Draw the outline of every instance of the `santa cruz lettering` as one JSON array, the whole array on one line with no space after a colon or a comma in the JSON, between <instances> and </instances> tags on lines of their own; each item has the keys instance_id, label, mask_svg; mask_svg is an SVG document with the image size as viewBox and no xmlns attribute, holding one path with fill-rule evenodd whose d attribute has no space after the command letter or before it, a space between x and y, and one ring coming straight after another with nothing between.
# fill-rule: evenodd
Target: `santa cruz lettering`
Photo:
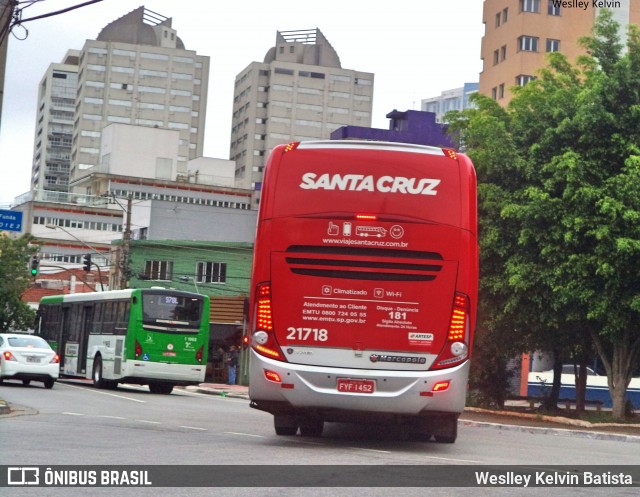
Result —
<instances>
[{"instance_id":1,"label":"santa cruz lettering","mask_svg":"<svg viewBox=\"0 0 640 497\"><path fill-rule=\"evenodd\" d=\"M320 175L308 172L302 175L302 181L299 186L303 189L314 189L380 192L385 193L419 194L428 195L437 195L436 187L440 184L441 179L395 177L387 176L382 176L376 179L372 175L348 174L343 175L337 174L332 175L327 173Z\"/></svg>"}]
</instances>

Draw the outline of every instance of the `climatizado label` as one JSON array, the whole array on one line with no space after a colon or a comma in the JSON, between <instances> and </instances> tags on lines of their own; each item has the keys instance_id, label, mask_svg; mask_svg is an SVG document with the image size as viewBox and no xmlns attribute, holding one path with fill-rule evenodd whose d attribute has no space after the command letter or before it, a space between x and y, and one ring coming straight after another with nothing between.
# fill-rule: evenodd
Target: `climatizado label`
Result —
<instances>
[{"instance_id":1,"label":"climatizado label","mask_svg":"<svg viewBox=\"0 0 640 497\"><path fill-rule=\"evenodd\" d=\"M326 173L321 175L309 172L303 175L299 187L303 189L313 189L338 190L379 192L384 193L392 193L432 195L437 195L436 187L441 183L441 179L396 177L388 176L382 176L375 179L373 175L347 174L343 175Z\"/></svg>"}]
</instances>

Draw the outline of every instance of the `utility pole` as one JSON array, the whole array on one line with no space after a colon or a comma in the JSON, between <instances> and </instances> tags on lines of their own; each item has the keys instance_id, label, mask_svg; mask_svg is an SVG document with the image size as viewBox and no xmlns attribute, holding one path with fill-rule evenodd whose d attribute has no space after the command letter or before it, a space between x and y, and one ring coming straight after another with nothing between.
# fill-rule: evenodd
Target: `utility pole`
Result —
<instances>
[{"instance_id":1,"label":"utility pole","mask_svg":"<svg viewBox=\"0 0 640 497\"><path fill-rule=\"evenodd\" d=\"M132 194L130 192L127 198L125 230L123 234L123 245L121 267L121 277L120 288L123 289L128 288L128 284L130 276L130 251L131 229Z\"/></svg>"}]
</instances>

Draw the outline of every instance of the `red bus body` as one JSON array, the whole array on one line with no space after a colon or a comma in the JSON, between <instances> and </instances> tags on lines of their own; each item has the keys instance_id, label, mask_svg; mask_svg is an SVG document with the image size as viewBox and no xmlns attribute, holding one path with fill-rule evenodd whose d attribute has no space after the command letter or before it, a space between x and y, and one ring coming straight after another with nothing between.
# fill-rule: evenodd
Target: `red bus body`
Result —
<instances>
[{"instance_id":1,"label":"red bus body","mask_svg":"<svg viewBox=\"0 0 640 497\"><path fill-rule=\"evenodd\" d=\"M458 416L464 408L476 312L478 273L476 187L475 171L469 158L450 150L398 143L343 141L322 141L276 146L266 165L258 222L252 278L251 317L247 341L251 349L249 393L252 407L272 413L277 434L320 435L324 421L351 422L402 422L418 435L444 442L455 442Z\"/></svg>"}]
</instances>

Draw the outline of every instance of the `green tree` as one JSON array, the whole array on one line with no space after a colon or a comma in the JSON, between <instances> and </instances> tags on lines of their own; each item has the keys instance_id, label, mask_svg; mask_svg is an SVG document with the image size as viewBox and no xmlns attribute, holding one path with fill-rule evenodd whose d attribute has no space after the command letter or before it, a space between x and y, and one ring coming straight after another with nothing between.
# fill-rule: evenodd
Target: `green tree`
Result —
<instances>
[{"instance_id":1,"label":"green tree","mask_svg":"<svg viewBox=\"0 0 640 497\"><path fill-rule=\"evenodd\" d=\"M451 129L459 136L478 169L481 267L478 338L488 335L477 342L509 344L508 349L554 351L558 367L564 359L572 358L584 365L594 346L608 374L614 417L625 415L625 391L640 357L640 140L640 34L632 27L628 35L627 53L623 55L611 12L603 10L594 26L593 36L581 40L588 52L575 68L559 53L550 54L549 63L536 80L517 90L507 109L499 110L484 97L477 97L478 109L451 115Z\"/></svg>"},{"instance_id":2,"label":"green tree","mask_svg":"<svg viewBox=\"0 0 640 497\"><path fill-rule=\"evenodd\" d=\"M38 250L36 246L32 244L33 239L29 234L17 239L0 235L0 330L4 332L10 330L25 330L31 328L36 314L21 298L23 294L32 283L29 264L32 257Z\"/></svg>"}]
</instances>

